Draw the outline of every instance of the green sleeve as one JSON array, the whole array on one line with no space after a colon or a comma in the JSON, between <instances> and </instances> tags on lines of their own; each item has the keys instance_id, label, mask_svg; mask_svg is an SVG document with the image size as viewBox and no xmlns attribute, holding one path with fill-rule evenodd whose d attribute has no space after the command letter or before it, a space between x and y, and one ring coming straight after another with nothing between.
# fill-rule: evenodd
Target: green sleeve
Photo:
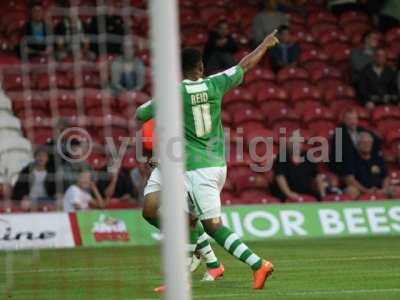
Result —
<instances>
[{"instance_id":1,"label":"green sleeve","mask_svg":"<svg viewBox=\"0 0 400 300\"><path fill-rule=\"evenodd\" d=\"M152 100L151 100L147 102L138 107L136 113L136 118L140 121L144 122L154 118L154 106Z\"/></svg>"},{"instance_id":2,"label":"green sleeve","mask_svg":"<svg viewBox=\"0 0 400 300\"><path fill-rule=\"evenodd\" d=\"M241 84L243 80L244 74L243 68L239 65L237 65L220 73L210 76L209 78L217 87L221 93L223 95L233 88Z\"/></svg>"}]
</instances>

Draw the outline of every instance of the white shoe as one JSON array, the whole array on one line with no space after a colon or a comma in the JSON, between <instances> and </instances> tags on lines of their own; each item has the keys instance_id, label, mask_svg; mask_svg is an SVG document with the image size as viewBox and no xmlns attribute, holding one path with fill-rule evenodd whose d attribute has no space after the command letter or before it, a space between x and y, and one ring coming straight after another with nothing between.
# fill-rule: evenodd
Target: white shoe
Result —
<instances>
[{"instance_id":1,"label":"white shoe","mask_svg":"<svg viewBox=\"0 0 400 300\"><path fill-rule=\"evenodd\" d=\"M196 271L200 265L201 263L201 258L198 257L194 254L192 257L190 265L190 272L192 273Z\"/></svg>"}]
</instances>

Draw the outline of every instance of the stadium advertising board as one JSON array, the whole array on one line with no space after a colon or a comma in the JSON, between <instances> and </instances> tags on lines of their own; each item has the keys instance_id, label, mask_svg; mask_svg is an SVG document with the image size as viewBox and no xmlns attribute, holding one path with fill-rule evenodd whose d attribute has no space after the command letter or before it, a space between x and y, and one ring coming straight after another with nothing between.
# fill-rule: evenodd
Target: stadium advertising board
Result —
<instances>
[{"instance_id":1,"label":"stadium advertising board","mask_svg":"<svg viewBox=\"0 0 400 300\"><path fill-rule=\"evenodd\" d=\"M139 245L143 245L154 244L159 234L148 225L143 219L140 211L124 210L119 211L99 211L81 212L77 213L77 217L82 245L84 246L88 246Z\"/></svg>"},{"instance_id":2,"label":"stadium advertising board","mask_svg":"<svg viewBox=\"0 0 400 300\"><path fill-rule=\"evenodd\" d=\"M377 201L375 202L360 202L308 204L266 205L228 206L224 208L223 219L226 225L232 229L244 240L307 238L340 237L378 235L400 235L400 201ZM78 213L78 220L83 246L135 245L149 245L155 243L161 238L156 229L149 225L142 219L140 211L93 211Z\"/></svg>"},{"instance_id":3,"label":"stadium advertising board","mask_svg":"<svg viewBox=\"0 0 400 300\"><path fill-rule=\"evenodd\" d=\"M74 247L75 245L72 233L68 214L64 213L33 213L29 214L0 214L0 249L3 250L29 249L36 248L57 248Z\"/></svg>"}]
</instances>

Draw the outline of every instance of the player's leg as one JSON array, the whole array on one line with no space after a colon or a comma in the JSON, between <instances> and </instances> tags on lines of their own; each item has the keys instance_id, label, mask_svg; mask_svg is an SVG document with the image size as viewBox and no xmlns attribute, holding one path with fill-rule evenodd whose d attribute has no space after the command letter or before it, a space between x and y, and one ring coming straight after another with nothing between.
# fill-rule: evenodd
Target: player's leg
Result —
<instances>
[{"instance_id":1,"label":"player's leg","mask_svg":"<svg viewBox=\"0 0 400 300\"><path fill-rule=\"evenodd\" d=\"M151 174L144 191L144 202L142 214L145 220L150 224L160 229L159 213L161 184L161 177L158 168L154 168ZM198 248L199 253L206 261L208 269L212 271L212 276L215 273L213 269L220 267L220 263L216 258L214 253L209 243L208 238L205 240L206 235L202 226L196 218L189 216L189 221L190 225L189 232L189 257L193 258L193 252ZM198 242L201 235L201 239L202 243ZM221 275L219 270L218 277L222 276ZM213 276L212 280L217 279ZM201 247L197 247L199 243ZM207 278L211 280L211 276Z\"/></svg>"},{"instance_id":2,"label":"player's leg","mask_svg":"<svg viewBox=\"0 0 400 300\"><path fill-rule=\"evenodd\" d=\"M240 239L237 235L228 228L222 224L221 215L220 192L226 179L226 168L206 168L196 170L191 172L191 181L193 189L191 195L197 211L198 216L204 226L206 232L222 247L235 257L248 265L254 272L254 278L253 287L257 289L263 288L265 281L272 271L273 267L271 263L263 260L246 245Z\"/></svg>"},{"instance_id":3,"label":"player's leg","mask_svg":"<svg viewBox=\"0 0 400 300\"><path fill-rule=\"evenodd\" d=\"M154 192L147 194L144 198L144 200L142 214L143 218L150 224L157 228L158 229L160 229L159 218L158 214L159 206L159 198L160 192Z\"/></svg>"}]
</instances>

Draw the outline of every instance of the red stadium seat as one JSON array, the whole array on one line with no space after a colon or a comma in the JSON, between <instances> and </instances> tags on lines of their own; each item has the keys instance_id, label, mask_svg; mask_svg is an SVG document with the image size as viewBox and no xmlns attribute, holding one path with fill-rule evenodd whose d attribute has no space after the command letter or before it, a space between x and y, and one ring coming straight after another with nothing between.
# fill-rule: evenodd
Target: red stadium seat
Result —
<instances>
[{"instance_id":1,"label":"red stadium seat","mask_svg":"<svg viewBox=\"0 0 400 300\"><path fill-rule=\"evenodd\" d=\"M243 111L244 110L240 110L233 112L232 116L233 120L233 124L237 127L243 125L244 123L254 121L258 123L263 124L265 119L263 114L258 110L256 109L248 108Z\"/></svg>"},{"instance_id":2,"label":"red stadium seat","mask_svg":"<svg viewBox=\"0 0 400 300\"><path fill-rule=\"evenodd\" d=\"M287 107L283 108L278 108L275 110L270 110L267 116L269 122L269 126L275 126L277 122L286 121L297 123L299 119L299 116L290 108Z\"/></svg>"},{"instance_id":3,"label":"red stadium seat","mask_svg":"<svg viewBox=\"0 0 400 300\"><path fill-rule=\"evenodd\" d=\"M342 43L347 43L349 40L349 38L343 31L339 30L328 30L330 31L325 31L316 36L316 40L319 42L322 47L324 47L330 44L339 42Z\"/></svg>"},{"instance_id":4,"label":"red stadium seat","mask_svg":"<svg viewBox=\"0 0 400 300\"><path fill-rule=\"evenodd\" d=\"M305 125L308 124L310 127L310 123L321 120L330 121L334 122L335 118L335 117L333 113L327 107L319 106L321 107L307 109L303 112L302 119Z\"/></svg>"},{"instance_id":5,"label":"red stadium seat","mask_svg":"<svg viewBox=\"0 0 400 300\"><path fill-rule=\"evenodd\" d=\"M396 106L386 105L384 106L379 106L374 109L371 117L373 122L377 122L382 120L395 119L400 120L400 109Z\"/></svg>"},{"instance_id":6,"label":"red stadium seat","mask_svg":"<svg viewBox=\"0 0 400 300\"><path fill-rule=\"evenodd\" d=\"M314 12L309 14L308 19L308 25L311 27L316 25L317 24L325 23L332 24L337 24L337 17L333 14L327 11L321 11L317 12Z\"/></svg>"},{"instance_id":7,"label":"red stadium seat","mask_svg":"<svg viewBox=\"0 0 400 300\"><path fill-rule=\"evenodd\" d=\"M199 33L187 35L182 37L182 41L185 46L196 47L201 47L206 43L208 38L206 33L200 32Z\"/></svg>"},{"instance_id":8,"label":"red stadium seat","mask_svg":"<svg viewBox=\"0 0 400 300\"><path fill-rule=\"evenodd\" d=\"M336 194L330 194L323 197L322 201L327 202L338 202L347 201L351 201L354 199L348 195L344 194L340 195Z\"/></svg>"},{"instance_id":9,"label":"red stadium seat","mask_svg":"<svg viewBox=\"0 0 400 300\"><path fill-rule=\"evenodd\" d=\"M339 18L339 24L343 27L351 26L352 23L367 23L369 22L369 18L368 15L362 12L358 11L347 11L343 13L342 13Z\"/></svg>"},{"instance_id":10,"label":"red stadium seat","mask_svg":"<svg viewBox=\"0 0 400 300\"><path fill-rule=\"evenodd\" d=\"M267 194L267 193L256 190L254 191L246 191L242 193L241 193L240 197L238 201L243 204L273 204L280 203L279 199Z\"/></svg>"},{"instance_id":11,"label":"red stadium seat","mask_svg":"<svg viewBox=\"0 0 400 300\"><path fill-rule=\"evenodd\" d=\"M128 151L124 156L121 163L122 168L127 169L125 170L130 170L136 167L137 165L136 159L136 155L134 151Z\"/></svg>"},{"instance_id":12,"label":"red stadium seat","mask_svg":"<svg viewBox=\"0 0 400 300\"><path fill-rule=\"evenodd\" d=\"M337 42L333 42L335 43L326 44L324 49L327 54L328 54L331 61L337 66L337 63L347 62L351 52L351 45L350 47L347 43Z\"/></svg>"},{"instance_id":13,"label":"red stadium seat","mask_svg":"<svg viewBox=\"0 0 400 300\"><path fill-rule=\"evenodd\" d=\"M236 204L239 202L236 196L232 193L228 191L222 191L220 196L221 200L221 204L223 205L227 205Z\"/></svg>"},{"instance_id":14,"label":"red stadium seat","mask_svg":"<svg viewBox=\"0 0 400 300\"><path fill-rule=\"evenodd\" d=\"M302 86L298 86L292 89L291 94L291 101L295 103L305 100L318 100L322 99L322 93L320 89L316 87L307 84Z\"/></svg>"},{"instance_id":15,"label":"red stadium seat","mask_svg":"<svg viewBox=\"0 0 400 300\"><path fill-rule=\"evenodd\" d=\"M40 129L34 130L32 131L33 139L33 143L36 145L44 145L50 142L53 138L53 132L51 128L42 128Z\"/></svg>"},{"instance_id":16,"label":"red stadium seat","mask_svg":"<svg viewBox=\"0 0 400 300\"><path fill-rule=\"evenodd\" d=\"M249 170L248 174L244 174L235 178L235 182L234 183L236 187L237 192L241 193L242 192L249 189L254 189L265 190L268 188L269 182L269 178L265 175L260 174L262 173L256 173Z\"/></svg>"},{"instance_id":17,"label":"red stadium seat","mask_svg":"<svg viewBox=\"0 0 400 300\"><path fill-rule=\"evenodd\" d=\"M343 29L348 36L350 37L364 34L372 29L370 24L363 22L354 22L349 26L343 27Z\"/></svg>"},{"instance_id":18,"label":"red stadium seat","mask_svg":"<svg viewBox=\"0 0 400 300\"><path fill-rule=\"evenodd\" d=\"M284 102L277 101L273 100L269 101L266 101L259 104L259 107L263 114L268 117L271 114L275 114L279 113L276 111L284 110L288 110L289 108L289 106Z\"/></svg>"},{"instance_id":19,"label":"red stadium seat","mask_svg":"<svg viewBox=\"0 0 400 300\"><path fill-rule=\"evenodd\" d=\"M22 90L23 88L23 78L21 74L5 74L2 83L2 87L5 91L9 91Z\"/></svg>"},{"instance_id":20,"label":"red stadium seat","mask_svg":"<svg viewBox=\"0 0 400 300\"><path fill-rule=\"evenodd\" d=\"M331 103L332 101L350 99L355 99L356 94L354 89L352 86L348 85L335 85L337 86L332 86L328 87L325 91L325 97L324 97L327 104Z\"/></svg>"},{"instance_id":21,"label":"red stadium seat","mask_svg":"<svg viewBox=\"0 0 400 300\"><path fill-rule=\"evenodd\" d=\"M360 196L359 196L358 200L367 201L384 200L388 199L388 197L384 194L379 192L375 192L373 193L365 193Z\"/></svg>"},{"instance_id":22,"label":"red stadium seat","mask_svg":"<svg viewBox=\"0 0 400 300\"><path fill-rule=\"evenodd\" d=\"M317 199L314 197L310 195L304 194L300 194L299 197L295 198L288 198L287 197L286 202L291 203L302 203L317 202Z\"/></svg>"},{"instance_id":23,"label":"red stadium seat","mask_svg":"<svg viewBox=\"0 0 400 300\"><path fill-rule=\"evenodd\" d=\"M295 25L299 25L304 26L306 25L306 20L303 15L299 14L295 12L290 12L288 13L289 21L291 26Z\"/></svg>"},{"instance_id":24,"label":"red stadium seat","mask_svg":"<svg viewBox=\"0 0 400 300\"><path fill-rule=\"evenodd\" d=\"M400 42L400 27L395 27L386 32L385 39L386 43L389 45Z\"/></svg>"},{"instance_id":25,"label":"red stadium seat","mask_svg":"<svg viewBox=\"0 0 400 300\"><path fill-rule=\"evenodd\" d=\"M87 159L87 161L91 167L95 170L100 170L106 167L107 165L107 160L105 156L101 154L95 153L91 153Z\"/></svg>"},{"instance_id":26,"label":"red stadium seat","mask_svg":"<svg viewBox=\"0 0 400 300\"><path fill-rule=\"evenodd\" d=\"M291 66L281 69L278 73L277 79L279 83L283 85L283 87L290 90L297 85L308 83L309 79L309 75L307 71L305 69L297 67Z\"/></svg>"},{"instance_id":27,"label":"red stadium seat","mask_svg":"<svg viewBox=\"0 0 400 300\"><path fill-rule=\"evenodd\" d=\"M324 104L322 103L316 99L305 99L294 103L294 111L299 115L303 115L304 111L307 110L315 109L319 108Z\"/></svg>"},{"instance_id":28,"label":"red stadium seat","mask_svg":"<svg viewBox=\"0 0 400 300\"><path fill-rule=\"evenodd\" d=\"M393 145L397 146L400 142L400 128L393 128L385 134L385 140L386 144L389 148L393 146Z\"/></svg>"},{"instance_id":29,"label":"red stadium seat","mask_svg":"<svg viewBox=\"0 0 400 300\"><path fill-rule=\"evenodd\" d=\"M331 86L343 85L341 72L337 69L332 67L326 67L324 68L317 68L312 70L311 73L311 80L313 83L318 85L321 89L326 89Z\"/></svg>"},{"instance_id":30,"label":"red stadium seat","mask_svg":"<svg viewBox=\"0 0 400 300\"><path fill-rule=\"evenodd\" d=\"M141 105L150 100L150 96L143 92L137 91L128 91L130 92L125 92L119 95L117 100L119 109L123 112L125 109L134 108Z\"/></svg>"},{"instance_id":31,"label":"red stadium seat","mask_svg":"<svg viewBox=\"0 0 400 300\"><path fill-rule=\"evenodd\" d=\"M247 104L250 103L252 104L255 99L255 97L250 91L250 90L244 88L238 87L239 88L235 88L225 95L224 98L223 102L224 108L229 109L229 106L234 104L243 103Z\"/></svg>"},{"instance_id":32,"label":"red stadium seat","mask_svg":"<svg viewBox=\"0 0 400 300\"><path fill-rule=\"evenodd\" d=\"M253 83L255 83L259 81L266 82L266 81L271 82L275 82L275 75L272 70L258 67L246 74L245 81L247 86Z\"/></svg>"},{"instance_id":33,"label":"red stadium seat","mask_svg":"<svg viewBox=\"0 0 400 300\"><path fill-rule=\"evenodd\" d=\"M325 65L328 61L328 56L322 49L316 48L311 48L306 50L306 49L302 51L299 58L299 62L302 66L308 70L312 69L319 65L323 64Z\"/></svg>"},{"instance_id":34,"label":"red stadium seat","mask_svg":"<svg viewBox=\"0 0 400 300\"><path fill-rule=\"evenodd\" d=\"M267 102L276 101L283 102L287 102L289 98L288 94L286 90L280 87L276 86L270 86L269 88L263 89L259 91L256 97L256 101L260 104Z\"/></svg>"},{"instance_id":35,"label":"red stadium seat","mask_svg":"<svg viewBox=\"0 0 400 300\"><path fill-rule=\"evenodd\" d=\"M395 185L400 185L400 170L398 169L392 169L388 171L389 174L388 174L390 182L390 184Z\"/></svg>"}]
</instances>

